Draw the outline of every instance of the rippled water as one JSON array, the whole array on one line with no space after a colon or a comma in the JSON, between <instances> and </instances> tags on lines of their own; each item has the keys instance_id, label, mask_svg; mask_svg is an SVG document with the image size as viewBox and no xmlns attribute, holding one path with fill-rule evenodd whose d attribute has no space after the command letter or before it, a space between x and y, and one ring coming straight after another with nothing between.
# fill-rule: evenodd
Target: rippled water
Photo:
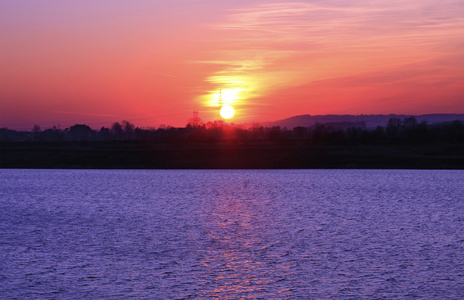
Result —
<instances>
[{"instance_id":1,"label":"rippled water","mask_svg":"<svg viewBox=\"0 0 464 300\"><path fill-rule=\"evenodd\" d=\"M370 170L142 170L0 170L0 298L114 299L123 298L175 299L198 298L304 299L325 298L407 299L416 297L431 299L458 299L464 297L464 171Z\"/></svg>"}]
</instances>

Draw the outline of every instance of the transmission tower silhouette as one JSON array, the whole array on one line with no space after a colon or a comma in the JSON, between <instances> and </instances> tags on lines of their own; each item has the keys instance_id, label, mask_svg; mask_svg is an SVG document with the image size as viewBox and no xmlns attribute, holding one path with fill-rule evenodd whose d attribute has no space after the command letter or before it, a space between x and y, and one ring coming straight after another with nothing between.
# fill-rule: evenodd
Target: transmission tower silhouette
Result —
<instances>
[{"instance_id":1,"label":"transmission tower silhouette","mask_svg":"<svg viewBox=\"0 0 464 300\"><path fill-rule=\"evenodd\" d=\"M216 106L217 112L217 119L218 121L222 120L222 118L220 114L220 112L222 108L224 105L224 103L222 97L222 90L220 90L219 93L219 97L217 103L217 108Z\"/></svg>"}]
</instances>

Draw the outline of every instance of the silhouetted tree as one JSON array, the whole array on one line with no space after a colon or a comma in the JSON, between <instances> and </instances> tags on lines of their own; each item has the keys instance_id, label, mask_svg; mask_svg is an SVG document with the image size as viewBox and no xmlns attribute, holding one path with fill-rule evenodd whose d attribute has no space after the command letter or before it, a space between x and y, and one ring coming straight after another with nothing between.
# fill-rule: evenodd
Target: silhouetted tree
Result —
<instances>
[{"instance_id":1,"label":"silhouetted tree","mask_svg":"<svg viewBox=\"0 0 464 300\"><path fill-rule=\"evenodd\" d=\"M0 128L0 141L3 142L22 141L24 141L28 139L28 134L25 132L18 132L14 130L11 130L7 128Z\"/></svg>"},{"instance_id":2,"label":"silhouetted tree","mask_svg":"<svg viewBox=\"0 0 464 300\"><path fill-rule=\"evenodd\" d=\"M114 123L113 123L111 128L111 132L116 139L122 139L123 137L123 129L120 123L116 122Z\"/></svg>"},{"instance_id":3,"label":"silhouetted tree","mask_svg":"<svg viewBox=\"0 0 464 300\"><path fill-rule=\"evenodd\" d=\"M274 127L255 127L244 129L231 123L219 122L211 122L198 126L188 125L184 128L175 128L163 126L158 129L141 129L136 127L128 121L116 122L109 128L101 127L98 133L85 124L77 124L64 130L60 130L55 127L41 131L40 126L35 125L31 132L18 132L5 128L0 131L0 141L44 141L83 140L140 139L160 142L191 143L224 143L298 145L332 145L336 146L349 145L424 144L453 143L464 143L464 122L459 121L431 124L424 122L418 123L414 117L407 117L402 120L395 118L391 118L386 127L377 126L375 130L363 128L363 124L354 123L350 124L346 123L335 123L317 124L309 128L301 127L296 127L290 130L286 128Z\"/></svg>"},{"instance_id":4,"label":"silhouetted tree","mask_svg":"<svg viewBox=\"0 0 464 300\"><path fill-rule=\"evenodd\" d=\"M131 139L133 138L133 134L134 132L135 126L129 122L125 120L122 121L122 126L124 134L125 134L126 138Z\"/></svg>"},{"instance_id":5,"label":"silhouetted tree","mask_svg":"<svg viewBox=\"0 0 464 300\"><path fill-rule=\"evenodd\" d=\"M40 133L40 140L47 141L60 141L64 139L64 135L62 131L61 131L55 126L54 125L51 129L47 129Z\"/></svg>"},{"instance_id":6,"label":"silhouetted tree","mask_svg":"<svg viewBox=\"0 0 464 300\"><path fill-rule=\"evenodd\" d=\"M354 145L359 144L365 139L362 138L364 138L362 130L359 128L348 128L346 131L347 136L348 140L349 143Z\"/></svg>"},{"instance_id":7,"label":"silhouetted tree","mask_svg":"<svg viewBox=\"0 0 464 300\"><path fill-rule=\"evenodd\" d=\"M88 125L82 124L77 124L70 127L68 135L69 135L72 140L90 140L92 137L94 132Z\"/></svg>"},{"instance_id":8,"label":"silhouetted tree","mask_svg":"<svg viewBox=\"0 0 464 300\"><path fill-rule=\"evenodd\" d=\"M303 138L307 137L308 133L308 128L300 126L293 128L293 133L296 138Z\"/></svg>"},{"instance_id":9,"label":"silhouetted tree","mask_svg":"<svg viewBox=\"0 0 464 300\"><path fill-rule=\"evenodd\" d=\"M401 126L401 120L398 118L390 118L388 122L386 130L387 134L391 137L397 134Z\"/></svg>"},{"instance_id":10,"label":"silhouetted tree","mask_svg":"<svg viewBox=\"0 0 464 300\"><path fill-rule=\"evenodd\" d=\"M328 130L324 125L316 124L316 126L313 130L310 140L311 143L319 145L323 145L327 143Z\"/></svg>"},{"instance_id":11,"label":"silhouetted tree","mask_svg":"<svg viewBox=\"0 0 464 300\"><path fill-rule=\"evenodd\" d=\"M385 132L384 127L380 126L377 126L375 130L373 131L372 136L373 143L378 144L383 143L385 139Z\"/></svg>"},{"instance_id":12,"label":"silhouetted tree","mask_svg":"<svg viewBox=\"0 0 464 300\"><path fill-rule=\"evenodd\" d=\"M407 117L403 119L403 127L412 128L417 126L417 121L415 117Z\"/></svg>"},{"instance_id":13,"label":"silhouetted tree","mask_svg":"<svg viewBox=\"0 0 464 300\"><path fill-rule=\"evenodd\" d=\"M41 128L40 126L36 124L35 126L34 124L32 131L33 133L37 133L41 132Z\"/></svg>"},{"instance_id":14,"label":"silhouetted tree","mask_svg":"<svg viewBox=\"0 0 464 300\"><path fill-rule=\"evenodd\" d=\"M111 132L110 132L109 128L103 127L102 126L99 132L99 135L100 139L105 140L109 140L111 136Z\"/></svg>"},{"instance_id":15,"label":"silhouetted tree","mask_svg":"<svg viewBox=\"0 0 464 300\"><path fill-rule=\"evenodd\" d=\"M269 140L275 142L280 141L281 137L281 130L280 126L274 126L269 129Z\"/></svg>"}]
</instances>

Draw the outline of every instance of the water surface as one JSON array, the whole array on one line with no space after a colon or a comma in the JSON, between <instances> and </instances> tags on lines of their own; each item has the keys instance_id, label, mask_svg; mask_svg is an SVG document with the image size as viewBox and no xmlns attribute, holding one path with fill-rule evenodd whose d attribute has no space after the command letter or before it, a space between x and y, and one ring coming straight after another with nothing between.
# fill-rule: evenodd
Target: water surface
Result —
<instances>
[{"instance_id":1,"label":"water surface","mask_svg":"<svg viewBox=\"0 0 464 300\"><path fill-rule=\"evenodd\" d=\"M0 294L2 298L116 299L131 298L174 299L202 298L301 299L333 298L398 299L418 298L437 299L458 299L464 297L464 202L462 198L464 171L383 170L99 170L0 170Z\"/></svg>"}]
</instances>

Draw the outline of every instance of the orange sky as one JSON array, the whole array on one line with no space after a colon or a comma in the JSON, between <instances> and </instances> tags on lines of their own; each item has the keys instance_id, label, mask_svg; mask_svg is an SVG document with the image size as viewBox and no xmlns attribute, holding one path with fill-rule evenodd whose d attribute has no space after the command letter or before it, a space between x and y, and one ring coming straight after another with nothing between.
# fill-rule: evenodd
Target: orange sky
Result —
<instances>
[{"instance_id":1,"label":"orange sky","mask_svg":"<svg viewBox=\"0 0 464 300\"><path fill-rule=\"evenodd\" d=\"M235 107L236 113L232 121L236 123L252 123L270 121L301 114L385 114L464 113L464 3L460 1L398 1L394 0L364 1L198 1L176 0L171 1L127 0L78 1L62 0L8 0L0 3L0 126L29 131L35 123L45 128L55 125L65 128L77 123L85 123L96 129L116 121L127 120L141 127L157 127L161 125L185 126L193 111L198 110L202 121L212 121L217 117L213 105L219 89L223 89L225 102Z\"/></svg>"}]
</instances>

